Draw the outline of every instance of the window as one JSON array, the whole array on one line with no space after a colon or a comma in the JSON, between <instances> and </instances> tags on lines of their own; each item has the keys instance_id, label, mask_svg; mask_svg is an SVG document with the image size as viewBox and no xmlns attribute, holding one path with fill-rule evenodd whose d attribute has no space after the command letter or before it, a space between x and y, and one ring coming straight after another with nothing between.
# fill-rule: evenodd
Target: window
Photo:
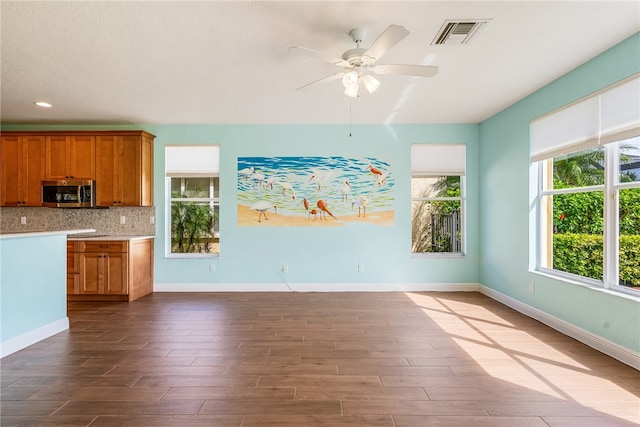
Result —
<instances>
[{"instance_id":1,"label":"window","mask_svg":"<svg viewBox=\"0 0 640 427\"><path fill-rule=\"evenodd\" d=\"M412 241L412 254L433 254L437 253L460 254L464 253L464 183L466 146L458 144L445 145L435 144L413 144L411 154L412 169L411 184Z\"/></svg>"},{"instance_id":2,"label":"window","mask_svg":"<svg viewBox=\"0 0 640 427\"><path fill-rule=\"evenodd\" d=\"M640 80L636 77L573 104L559 111L532 122L532 159L538 182L536 200L538 248L535 261L536 269L590 285L640 295L640 219L640 101L637 95L640 90Z\"/></svg>"},{"instance_id":3,"label":"window","mask_svg":"<svg viewBox=\"0 0 640 427\"><path fill-rule=\"evenodd\" d=\"M166 251L169 256L191 257L214 256L220 254L219 205L219 146L170 146L165 149L166 168L167 210L166 215L167 230L165 235L170 237L166 243Z\"/></svg>"}]
</instances>

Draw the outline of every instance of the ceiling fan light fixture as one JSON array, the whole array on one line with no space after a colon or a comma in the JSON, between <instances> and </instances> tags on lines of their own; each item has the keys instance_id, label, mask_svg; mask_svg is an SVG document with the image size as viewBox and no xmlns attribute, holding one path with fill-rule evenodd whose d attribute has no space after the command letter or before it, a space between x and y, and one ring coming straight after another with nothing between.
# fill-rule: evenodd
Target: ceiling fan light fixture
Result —
<instances>
[{"instance_id":1,"label":"ceiling fan light fixture","mask_svg":"<svg viewBox=\"0 0 640 427\"><path fill-rule=\"evenodd\" d=\"M350 85L345 88L344 94L348 96L349 97L355 98L358 97L359 93L358 92L358 84L356 83L357 84Z\"/></svg>"},{"instance_id":2,"label":"ceiling fan light fixture","mask_svg":"<svg viewBox=\"0 0 640 427\"><path fill-rule=\"evenodd\" d=\"M369 93L373 93L374 92L379 88L380 84L379 80L378 80L374 77L368 74L366 74L362 76L362 80L365 87Z\"/></svg>"},{"instance_id":3,"label":"ceiling fan light fixture","mask_svg":"<svg viewBox=\"0 0 640 427\"><path fill-rule=\"evenodd\" d=\"M349 88L351 86L357 86L359 77L357 72L353 71L351 71L346 73L342 79L342 82L345 88Z\"/></svg>"}]
</instances>

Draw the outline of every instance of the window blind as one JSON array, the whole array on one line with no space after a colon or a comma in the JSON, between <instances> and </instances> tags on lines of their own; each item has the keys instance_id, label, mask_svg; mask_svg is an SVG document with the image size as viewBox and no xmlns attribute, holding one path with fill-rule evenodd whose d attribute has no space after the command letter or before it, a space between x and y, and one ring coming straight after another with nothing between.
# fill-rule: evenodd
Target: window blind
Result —
<instances>
[{"instance_id":1,"label":"window blind","mask_svg":"<svg viewBox=\"0 0 640 427\"><path fill-rule=\"evenodd\" d=\"M538 161L553 157L570 152L578 151L601 144L605 144L637 135L640 129L640 76L636 75L632 77L544 116L534 120L530 123L531 161Z\"/></svg>"},{"instance_id":2,"label":"window blind","mask_svg":"<svg viewBox=\"0 0 640 427\"><path fill-rule=\"evenodd\" d=\"M175 176L191 177L208 176L217 176L219 172L219 146L208 145L210 146L169 146L165 147L165 166L166 176L170 177Z\"/></svg>"},{"instance_id":3,"label":"window blind","mask_svg":"<svg viewBox=\"0 0 640 427\"><path fill-rule=\"evenodd\" d=\"M411 147L411 166L412 174L439 175L456 175L461 176L465 174L466 156L466 146L463 144L413 144Z\"/></svg>"}]
</instances>

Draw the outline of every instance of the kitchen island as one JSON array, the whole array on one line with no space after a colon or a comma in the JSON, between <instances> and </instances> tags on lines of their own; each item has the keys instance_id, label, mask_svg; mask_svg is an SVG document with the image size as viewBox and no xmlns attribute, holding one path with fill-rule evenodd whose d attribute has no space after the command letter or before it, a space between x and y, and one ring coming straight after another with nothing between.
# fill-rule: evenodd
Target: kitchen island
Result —
<instances>
[{"instance_id":1,"label":"kitchen island","mask_svg":"<svg viewBox=\"0 0 640 427\"><path fill-rule=\"evenodd\" d=\"M67 314L66 281L66 252L67 236L80 233L86 233L96 231L91 229L69 230L0 234L0 357L6 356L67 329L69 325Z\"/></svg>"}]
</instances>

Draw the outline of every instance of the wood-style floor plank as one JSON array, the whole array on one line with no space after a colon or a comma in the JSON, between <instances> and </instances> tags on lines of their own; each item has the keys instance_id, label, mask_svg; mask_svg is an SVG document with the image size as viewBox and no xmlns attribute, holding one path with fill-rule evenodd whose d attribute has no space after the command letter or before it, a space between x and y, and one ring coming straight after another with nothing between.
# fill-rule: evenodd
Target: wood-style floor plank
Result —
<instances>
[{"instance_id":1,"label":"wood-style floor plank","mask_svg":"<svg viewBox=\"0 0 640 427\"><path fill-rule=\"evenodd\" d=\"M455 427L627 427L640 425L640 372L604 355L478 293L157 293L132 302L70 302L68 310L70 329L0 360L0 426L152 427L345 426L394 427L420 426Z\"/></svg>"}]
</instances>

